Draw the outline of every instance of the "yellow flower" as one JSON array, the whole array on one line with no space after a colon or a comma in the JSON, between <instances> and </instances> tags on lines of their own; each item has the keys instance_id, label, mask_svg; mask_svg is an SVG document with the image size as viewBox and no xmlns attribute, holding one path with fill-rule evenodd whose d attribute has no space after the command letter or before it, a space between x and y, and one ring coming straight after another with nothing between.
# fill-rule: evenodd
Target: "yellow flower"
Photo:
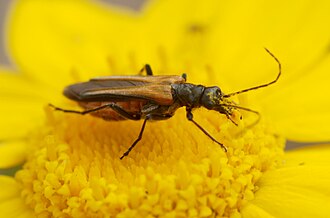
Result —
<instances>
[{"instance_id":1,"label":"yellow flower","mask_svg":"<svg viewBox=\"0 0 330 218\"><path fill-rule=\"evenodd\" d=\"M8 25L8 48L19 74L12 73L2 67L0 77L0 109L2 125L0 131L0 168L8 168L24 162L23 168L13 177L0 175L0 217L223 217L327 217L330 201L330 148L326 146L316 146L283 153L285 139L309 142L329 141L329 103L326 92L329 80L329 6L328 2L265 2L173 1L152 1L139 13L122 8L86 1L32 1L24 0L14 3ZM236 111L237 128L225 117L215 112L202 109L194 111L195 120L229 148L227 154L186 119L184 109L178 110L175 116L167 121L148 123L142 140L126 159L118 159L137 136L142 122L107 122L91 116L82 116L54 111L46 105L50 103L66 108L76 108L74 104L60 95L66 85L98 76L113 74L131 75L136 73L145 63L150 63L156 74L174 74L187 73L189 82L210 85L218 85L227 93L267 82L276 77L276 63L263 53L262 46L269 48L282 62L285 72L280 81L273 86L247 94L235 100L261 112L263 119L257 126L249 127L256 117L247 113ZM238 119L241 112L243 120Z\"/></svg>"}]
</instances>

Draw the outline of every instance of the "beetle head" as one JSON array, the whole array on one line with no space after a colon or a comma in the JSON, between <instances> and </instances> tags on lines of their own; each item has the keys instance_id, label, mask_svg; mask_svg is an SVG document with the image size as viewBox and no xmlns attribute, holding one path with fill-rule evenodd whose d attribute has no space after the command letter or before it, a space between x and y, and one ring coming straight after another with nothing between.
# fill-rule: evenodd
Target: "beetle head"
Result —
<instances>
[{"instance_id":1,"label":"beetle head","mask_svg":"<svg viewBox=\"0 0 330 218\"><path fill-rule=\"evenodd\" d=\"M215 86L211 87L206 87L204 91L200 101L203 106L210 110L214 110L215 108L219 106L219 104L221 101L223 95L219 87Z\"/></svg>"},{"instance_id":2,"label":"beetle head","mask_svg":"<svg viewBox=\"0 0 330 218\"><path fill-rule=\"evenodd\" d=\"M233 103L222 96L224 96L224 95L219 87L215 86L211 87L206 87L200 101L201 105L210 110L215 110L223 114L230 115L232 110L230 106L228 106L233 104Z\"/></svg>"}]
</instances>

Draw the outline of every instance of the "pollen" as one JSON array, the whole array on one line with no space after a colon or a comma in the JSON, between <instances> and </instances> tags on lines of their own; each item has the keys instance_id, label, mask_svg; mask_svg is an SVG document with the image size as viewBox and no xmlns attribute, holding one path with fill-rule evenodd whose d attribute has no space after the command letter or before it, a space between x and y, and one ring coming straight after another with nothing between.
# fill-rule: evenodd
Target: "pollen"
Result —
<instances>
[{"instance_id":1,"label":"pollen","mask_svg":"<svg viewBox=\"0 0 330 218\"><path fill-rule=\"evenodd\" d=\"M88 115L69 114L46 108L47 121L41 132L31 133L30 154L24 166L15 176L22 185L22 195L26 202L39 217L161 217L165 215L172 217L211 217L236 216L244 205L251 200L258 189L258 180L266 171L276 168L283 154L284 140L273 135L271 127L261 122L253 127L245 128L254 121L248 117L238 120L238 126L233 125L226 117L218 113L201 109L194 112L195 120L213 136L228 148L226 152L186 119L184 110L179 109L174 117L166 121L148 122L142 139L126 158L120 160L121 156L138 136L142 123L138 121L130 121L110 122Z\"/></svg>"}]
</instances>

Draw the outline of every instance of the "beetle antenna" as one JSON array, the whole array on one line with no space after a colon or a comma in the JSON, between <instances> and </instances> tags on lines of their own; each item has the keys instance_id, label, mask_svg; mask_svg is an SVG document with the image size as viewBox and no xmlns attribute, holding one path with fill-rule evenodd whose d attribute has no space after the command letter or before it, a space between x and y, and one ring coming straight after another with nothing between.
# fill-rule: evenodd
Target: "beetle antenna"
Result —
<instances>
[{"instance_id":1,"label":"beetle antenna","mask_svg":"<svg viewBox=\"0 0 330 218\"><path fill-rule=\"evenodd\" d=\"M260 85L239 91L224 95L222 97L226 98L239 94L253 90L255 90L261 88L266 87L272 84L276 83L281 75L281 65L280 61L276 58L274 54L270 52L267 48L265 48L266 52L268 52L278 64L279 70L278 74L275 80L272 81L268 83L261 85Z\"/></svg>"}]
</instances>

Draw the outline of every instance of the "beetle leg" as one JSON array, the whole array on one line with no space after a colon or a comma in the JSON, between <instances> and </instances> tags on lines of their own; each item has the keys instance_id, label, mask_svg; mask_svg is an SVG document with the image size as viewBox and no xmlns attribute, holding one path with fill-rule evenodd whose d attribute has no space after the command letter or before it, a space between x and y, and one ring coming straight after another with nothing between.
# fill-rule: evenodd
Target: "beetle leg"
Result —
<instances>
[{"instance_id":1,"label":"beetle leg","mask_svg":"<svg viewBox=\"0 0 330 218\"><path fill-rule=\"evenodd\" d=\"M163 120L171 118L173 115L167 114L151 114L149 118L152 120Z\"/></svg>"},{"instance_id":2,"label":"beetle leg","mask_svg":"<svg viewBox=\"0 0 330 218\"><path fill-rule=\"evenodd\" d=\"M128 149L120 158L121 160L126 156L128 156L131 151L135 146L142 138L142 137L145 127L147 120L151 119L149 118L151 117L147 116L144 121L138 137Z\"/></svg>"},{"instance_id":3,"label":"beetle leg","mask_svg":"<svg viewBox=\"0 0 330 218\"><path fill-rule=\"evenodd\" d=\"M147 72L145 73L149 76L152 76L153 74L153 72L149 64L145 64L145 66L141 69L139 73L140 75L145 71Z\"/></svg>"},{"instance_id":4,"label":"beetle leg","mask_svg":"<svg viewBox=\"0 0 330 218\"><path fill-rule=\"evenodd\" d=\"M110 103L112 104L107 104L107 106L111 108L119 114L124 117L131 120L140 120L142 116L134 114L128 112L121 107L114 103Z\"/></svg>"},{"instance_id":5,"label":"beetle leg","mask_svg":"<svg viewBox=\"0 0 330 218\"><path fill-rule=\"evenodd\" d=\"M234 125L238 126L238 124L233 120L228 112L225 113L225 114L228 120L229 119Z\"/></svg>"},{"instance_id":6,"label":"beetle leg","mask_svg":"<svg viewBox=\"0 0 330 218\"><path fill-rule=\"evenodd\" d=\"M209 134L206 130L193 120L193 115L191 111L192 110L187 108L186 111L186 116L188 120L192 122L206 135L212 140L218 144L223 148L225 152L227 152L227 148L221 143L219 142Z\"/></svg>"},{"instance_id":7,"label":"beetle leg","mask_svg":"<svg viewBox=\"0 0 330 218\"><path fill-rule=\"evenodd\" d=\"M113 103L109 103L111 104L106 104L95 108L83 111L69 110L60 108L55 106L51 104L48 105L52 107L56 110L57 110L68 113L75 113L83 115L101 110L109 107L115 111L122 116L128 119L135 120L140 120L141 117L139 116L134 116L134 114L129 113L119 106Z\"/></svg>"},{"instance_id":8,"label":"beetle leg","mask_svg":"<svg viewBox=\"0 0 330 218\"><path fill-rule=\"evenodd\" d=\"M187 80L187 75L188 74L184 73L183 72L182 77L186 82Z\"/></svg>"}]
</instances>

